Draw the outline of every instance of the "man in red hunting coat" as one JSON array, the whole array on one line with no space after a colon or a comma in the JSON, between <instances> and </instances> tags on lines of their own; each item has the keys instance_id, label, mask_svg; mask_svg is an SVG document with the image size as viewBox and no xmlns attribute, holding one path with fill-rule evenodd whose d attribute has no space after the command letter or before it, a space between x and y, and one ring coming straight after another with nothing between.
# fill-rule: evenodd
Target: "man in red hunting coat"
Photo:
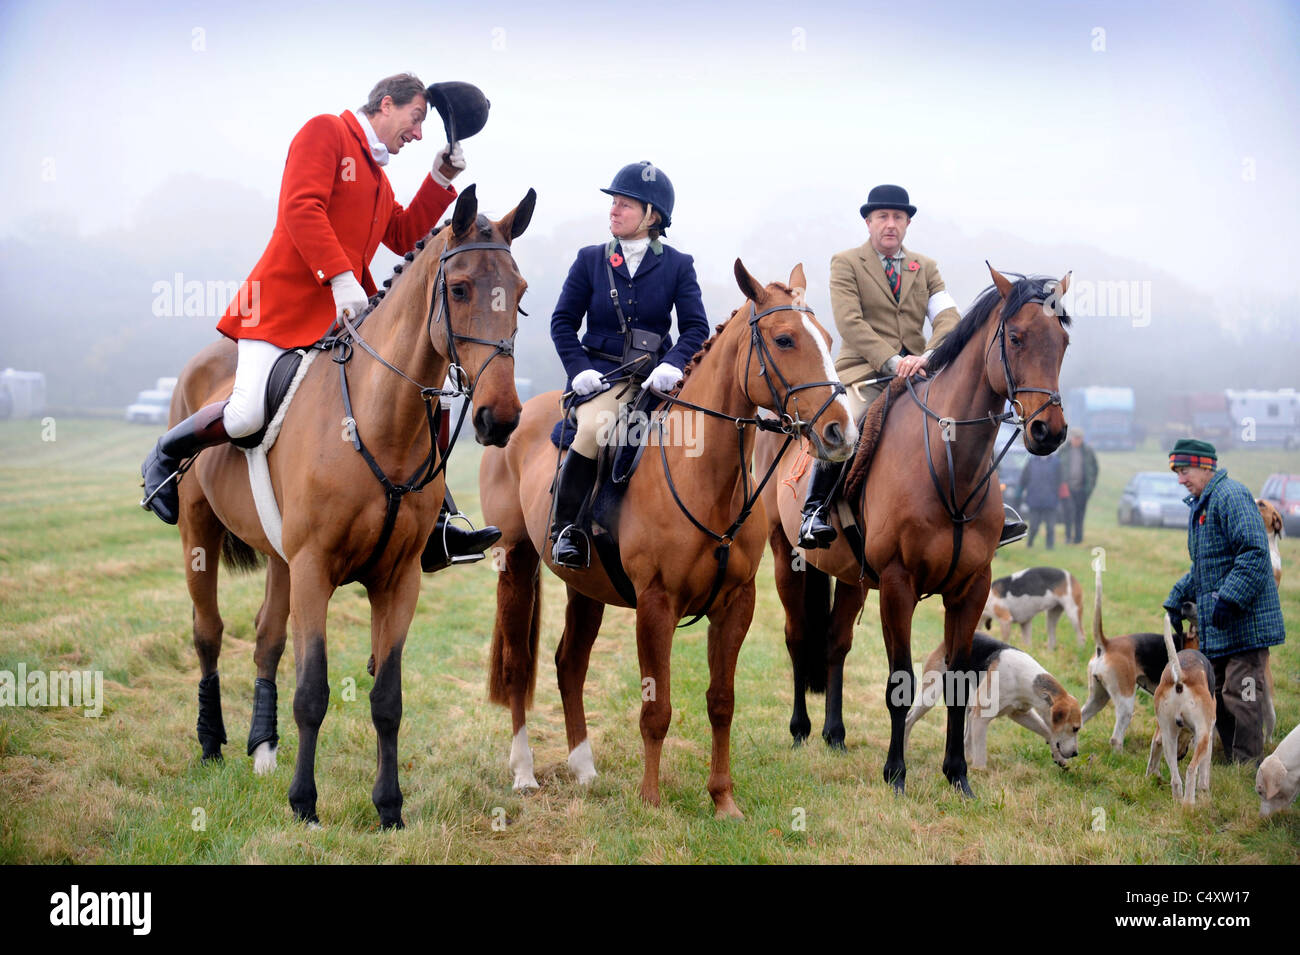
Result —
<instances>
[{"instance_id":1,"label":"man in red hunting coat","mask_svg":"<svg viewBox=\"0 0 1300 955\"><path fill-rule=\"evenodd\" d=\"M170 525L178 521L176 482L168 480L182 460L209 446L257 432L265 423L264 391L273 364L284 351L316 343L339 317L358 317L377 288L367 266L380 243L402 256L433 228L457 195L450 181L466 166L458 143L443 147L408 208L397 203L383 168L406 144L422 139L422 125L430 108L423 82L409 73L381 79L357 114L321 115L309 120L290 144L280 192L275 229L264 253L216 326L220 332L238 343L238 363L231 399L207 406L166 432L142 467L147 507ZM499 536L492 527L471 533L449 524L446 537L452 555L480 552ZM434 535L442 537L445 512Z\"/></svg>"}]
</instances>

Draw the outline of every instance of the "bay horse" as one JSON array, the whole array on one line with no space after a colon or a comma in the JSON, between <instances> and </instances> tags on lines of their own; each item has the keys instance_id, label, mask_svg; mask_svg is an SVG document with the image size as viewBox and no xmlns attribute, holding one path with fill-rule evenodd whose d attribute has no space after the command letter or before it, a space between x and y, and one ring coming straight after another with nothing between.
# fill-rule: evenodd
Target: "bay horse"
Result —
<instances>
[{"instance_id":1,"label":"bay horse","mask_svg":"<svg viewBox=\"0 0 1300 955\"><path fill-rule=\"evenodd\" d=\"M366 588L371 608L371 712L378 739L377 777L372 796L383 827L403 827L396 742L402 713L401 654L421 587L420 555L437 518L445 488L434 436L436 405L449 372L473 396L475 438L484 445L504 445L516 427L521 408L514 384L513 344L519 299L526 287L509 248L531 221L534 191L496 223L479 214L474 185L459 195L450 224L421 241L382 300L335 342L329 362L322 354L305 372L268 459L272 483L282 514L282 558L274 551L257 513L243 452L227 444L200 453L179 489L179 525L193 610L194 643L201 667L198 732L205 759L220 759L224 737L217 666L223 627L217 600L216 554L220 548L235 569L252 569L259 551L269 557L265 597L256 619L254 714L248 749L260 774L276 768L276 673L286 640L286 620L292 618L297 685L292 708L299 732L297 763L287 797L297 818L317 825L314 767L318 733L328 705L326 619L328 601L339 585L356 579ZM230 393L236 361L236 345L225 339L204 348L181 372L171 410L171 423Z\"/></svg>"},{"instance_id":2,"label":"bay horse","mask_svg":"<svg viewBox=\"0 0 1300 955\"><path fill-rule=\"evenodd\" d=\"M665 412L693 414L698 426L698 453L665 439L662 428L629 481L617 523L618 544L636 601L625 600L598 558L586 570L554 566L549 541L552 481L557 457L549 436L560 417L559 393L542 394L525 403L518 431L506 449L487 449L481 462L480 487L485 519L501 528L503 553L490 661L489 699L510 707L513 737L509 760L516 790L537 788L525 717L535 686L542 593L538 555L567 585L566 625L555 656L569 750L568 765L584 786L596 776L582 696L590 655L606 605L635 606L637 643L643 691L640 724L645 759L640 798L658 807L660 757L671 716L670 651L675 627L686 614L707 615L710 682L706 698L712 733L711 768L707 786L718 818L744 818L733 798L729 751L737 655L755 610L755 576L763 553L764 520L745 521L753 508L761 508L750 470L758 405L774 411L788 439L801 434L825 460L846 460L857 436L846 399L830 362L830 338L803 303L804 273L797 265L786 284L760 285L737 258L734 272L747 304L734 312L685 368L684 380Z\"/></svg>"},{"instance_id":3,"label":"bay horse","mask_svg":"<svg viewBox=\"0 0 1300 955\"><path fill-rule=\"evenodd\" d=\"M843 498L864 538L865 569L846 538L837 508L830 509L839 533L830 548L795 552L805 483L796 455L787 455L764 493L777 586L786 614L786 644L793 664L795 696L790 728L797 746L811 731L804 690L826 690L825 741L843 748L842 691L843 667L868 587L879 589L882 634L891 671L885 698L892 722L884 778L899 794L905 790L904 727L916 688L911 653L911 621L918 600L935 593L943 594L945 655L950 672L968 672L972 637L989 591L992 561L1002 529L1001 490L992 476L996 436L1008 400L1013 421L1024 428L1024 445L1033 455L1049 455L1064 441L1067 429L1059 396L1059 372L1069 340L1069 318L1058 302L1068 289L1068 275L1056 284L1042 277L1008 279L989 266L993 281L929 359L930 379L896 380L868 411L854 462L845 477ZM948 720L943 770L949 782L969 797L963 737L968 701L947 690ZM773 441L761 434L755 462L761 469L776 453ZM833 604L829 593L831 577L837 579Z\"/></svg>"}]
</instances>

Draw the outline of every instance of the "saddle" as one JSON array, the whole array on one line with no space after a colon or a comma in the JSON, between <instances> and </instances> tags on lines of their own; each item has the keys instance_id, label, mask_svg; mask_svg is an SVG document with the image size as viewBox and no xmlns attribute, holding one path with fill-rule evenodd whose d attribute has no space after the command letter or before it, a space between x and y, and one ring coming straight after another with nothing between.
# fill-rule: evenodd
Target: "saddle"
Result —
<instances>
[{"instance_id":1,"label":"saddle","mask_svg":"<svg viewBox=\"0 0 1300 955\"><path fill-rule=\"evenodd\" d=\"M291 385L304 356L304 350L296 349L285 352L277 359L268 378L265 393L265 406L264 425L258 431L246 436L231 439L231 443L243 449L248 450L260 446L265 438L268 428Z\"/></svg>"},{"instance_id":2,"label":"saddle","mask_svg":"<svg viewBox=\"0 0 1300 955\"><path fill-rule=\"evenodd\" d=\"M662 402L647 389L621 409L619 424L611 438L600 446L597 457L597 471L592 491L582 505L574 523L575 528L586 535L617 592L633 607L637 606L635 590L623 567L617 536L619 517L630 479L639 465L654 430L653 417ZM557 448L566 449L576 435L576 424L570 411L554 428L551 437Z\"/></svg>"}]
</instances>

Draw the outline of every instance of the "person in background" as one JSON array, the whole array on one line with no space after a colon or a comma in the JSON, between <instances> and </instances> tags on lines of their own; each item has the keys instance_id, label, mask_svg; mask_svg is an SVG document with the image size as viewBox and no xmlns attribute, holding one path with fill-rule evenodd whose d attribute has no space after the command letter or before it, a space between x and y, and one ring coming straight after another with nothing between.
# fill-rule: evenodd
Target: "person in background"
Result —
<instances>
[{"instance_id":1,"label":"person in background","mask_svg":"<svg viewBox=\"0 0 1300 955\"><path fill-rule=\"evenodd\" d=\"M1216 683L1216 726L1229 762L1259 764L1263 754L1264 705L1269 647L1284 643L1285 629L1265 529L1251 491L1217 468L1217 452L1211 443L1186 437L1177 442L1168 460L1181 485L1189 491L1188 549L1193 565L1174 585L1163 605L1177 629L1181 631L1183 602L1191 600L1196 602L1200 650L1213 664Z\"/></svg>"},{"instance_id":2,"label":"person in background","mask_svg":"<svg viewBox=\"0 0 1300 955\"><path fill-rule=\"evenodd\" d=\"M1028 508L1028 531L1027 546L1032 548L1040 524L1045 524L1046 549L1053 549L1055 541L1055 523L1062 482L1061 458L1056 454L1041 456L1030 456L1021 474L1021 503Z\"/></svg>"},{"instance_id":3,"label":"person in background","mask_svg":"<svg viewBox=\"0 0 1300 955\"><path fill-rule=\"evenodd\" d=\"M1065 523L1065 538L1067 543L1081 543L1085 515L1088 501L1095 487L1099 469L1097 457L1093 449L1084 442L1084 432L1071 429L1066 446L1060 452L1062 479L1068 488L1069 497L1062 501L1061 507Z\"/></svg>"}]
</instances>

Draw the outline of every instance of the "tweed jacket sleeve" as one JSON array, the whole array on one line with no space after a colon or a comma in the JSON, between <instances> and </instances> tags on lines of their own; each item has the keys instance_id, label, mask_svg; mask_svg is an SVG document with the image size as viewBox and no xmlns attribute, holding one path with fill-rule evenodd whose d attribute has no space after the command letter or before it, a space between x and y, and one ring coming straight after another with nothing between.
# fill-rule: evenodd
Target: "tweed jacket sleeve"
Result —
<instances>
[{"instance_id":1,"label":"tweed jacket sleeve","mask_svg":"<svg viewBox=\"0 0 1300 955\"><path fill-rule=\"evenodd\" d=\"M834 255L830 268L830 290L834 321L844 344L844 348L864 358L876 369L883 369L887 361L898 353L896 348L881 336L864 316L863 303L868 297L858 283L865 278L855 260L855 252L851 250Z\"/></svg>"},{"instance_id":2,"label":"tweed jacket sleeve","mask_svg":"<svg viewBox=\"0 0 1300 955\"><path fill-rule=\"evenodd\" d=\"M1212 553L1232 560L1218 587L1219 596L1243 608L1251 606L1268 581L1272 580L1271 560L1263 524L1253 497L1237 482L1224 481L1215 491L1208 508L1205 528L1212 539L1205 542Z\"/></svg>"}]
</instances>

